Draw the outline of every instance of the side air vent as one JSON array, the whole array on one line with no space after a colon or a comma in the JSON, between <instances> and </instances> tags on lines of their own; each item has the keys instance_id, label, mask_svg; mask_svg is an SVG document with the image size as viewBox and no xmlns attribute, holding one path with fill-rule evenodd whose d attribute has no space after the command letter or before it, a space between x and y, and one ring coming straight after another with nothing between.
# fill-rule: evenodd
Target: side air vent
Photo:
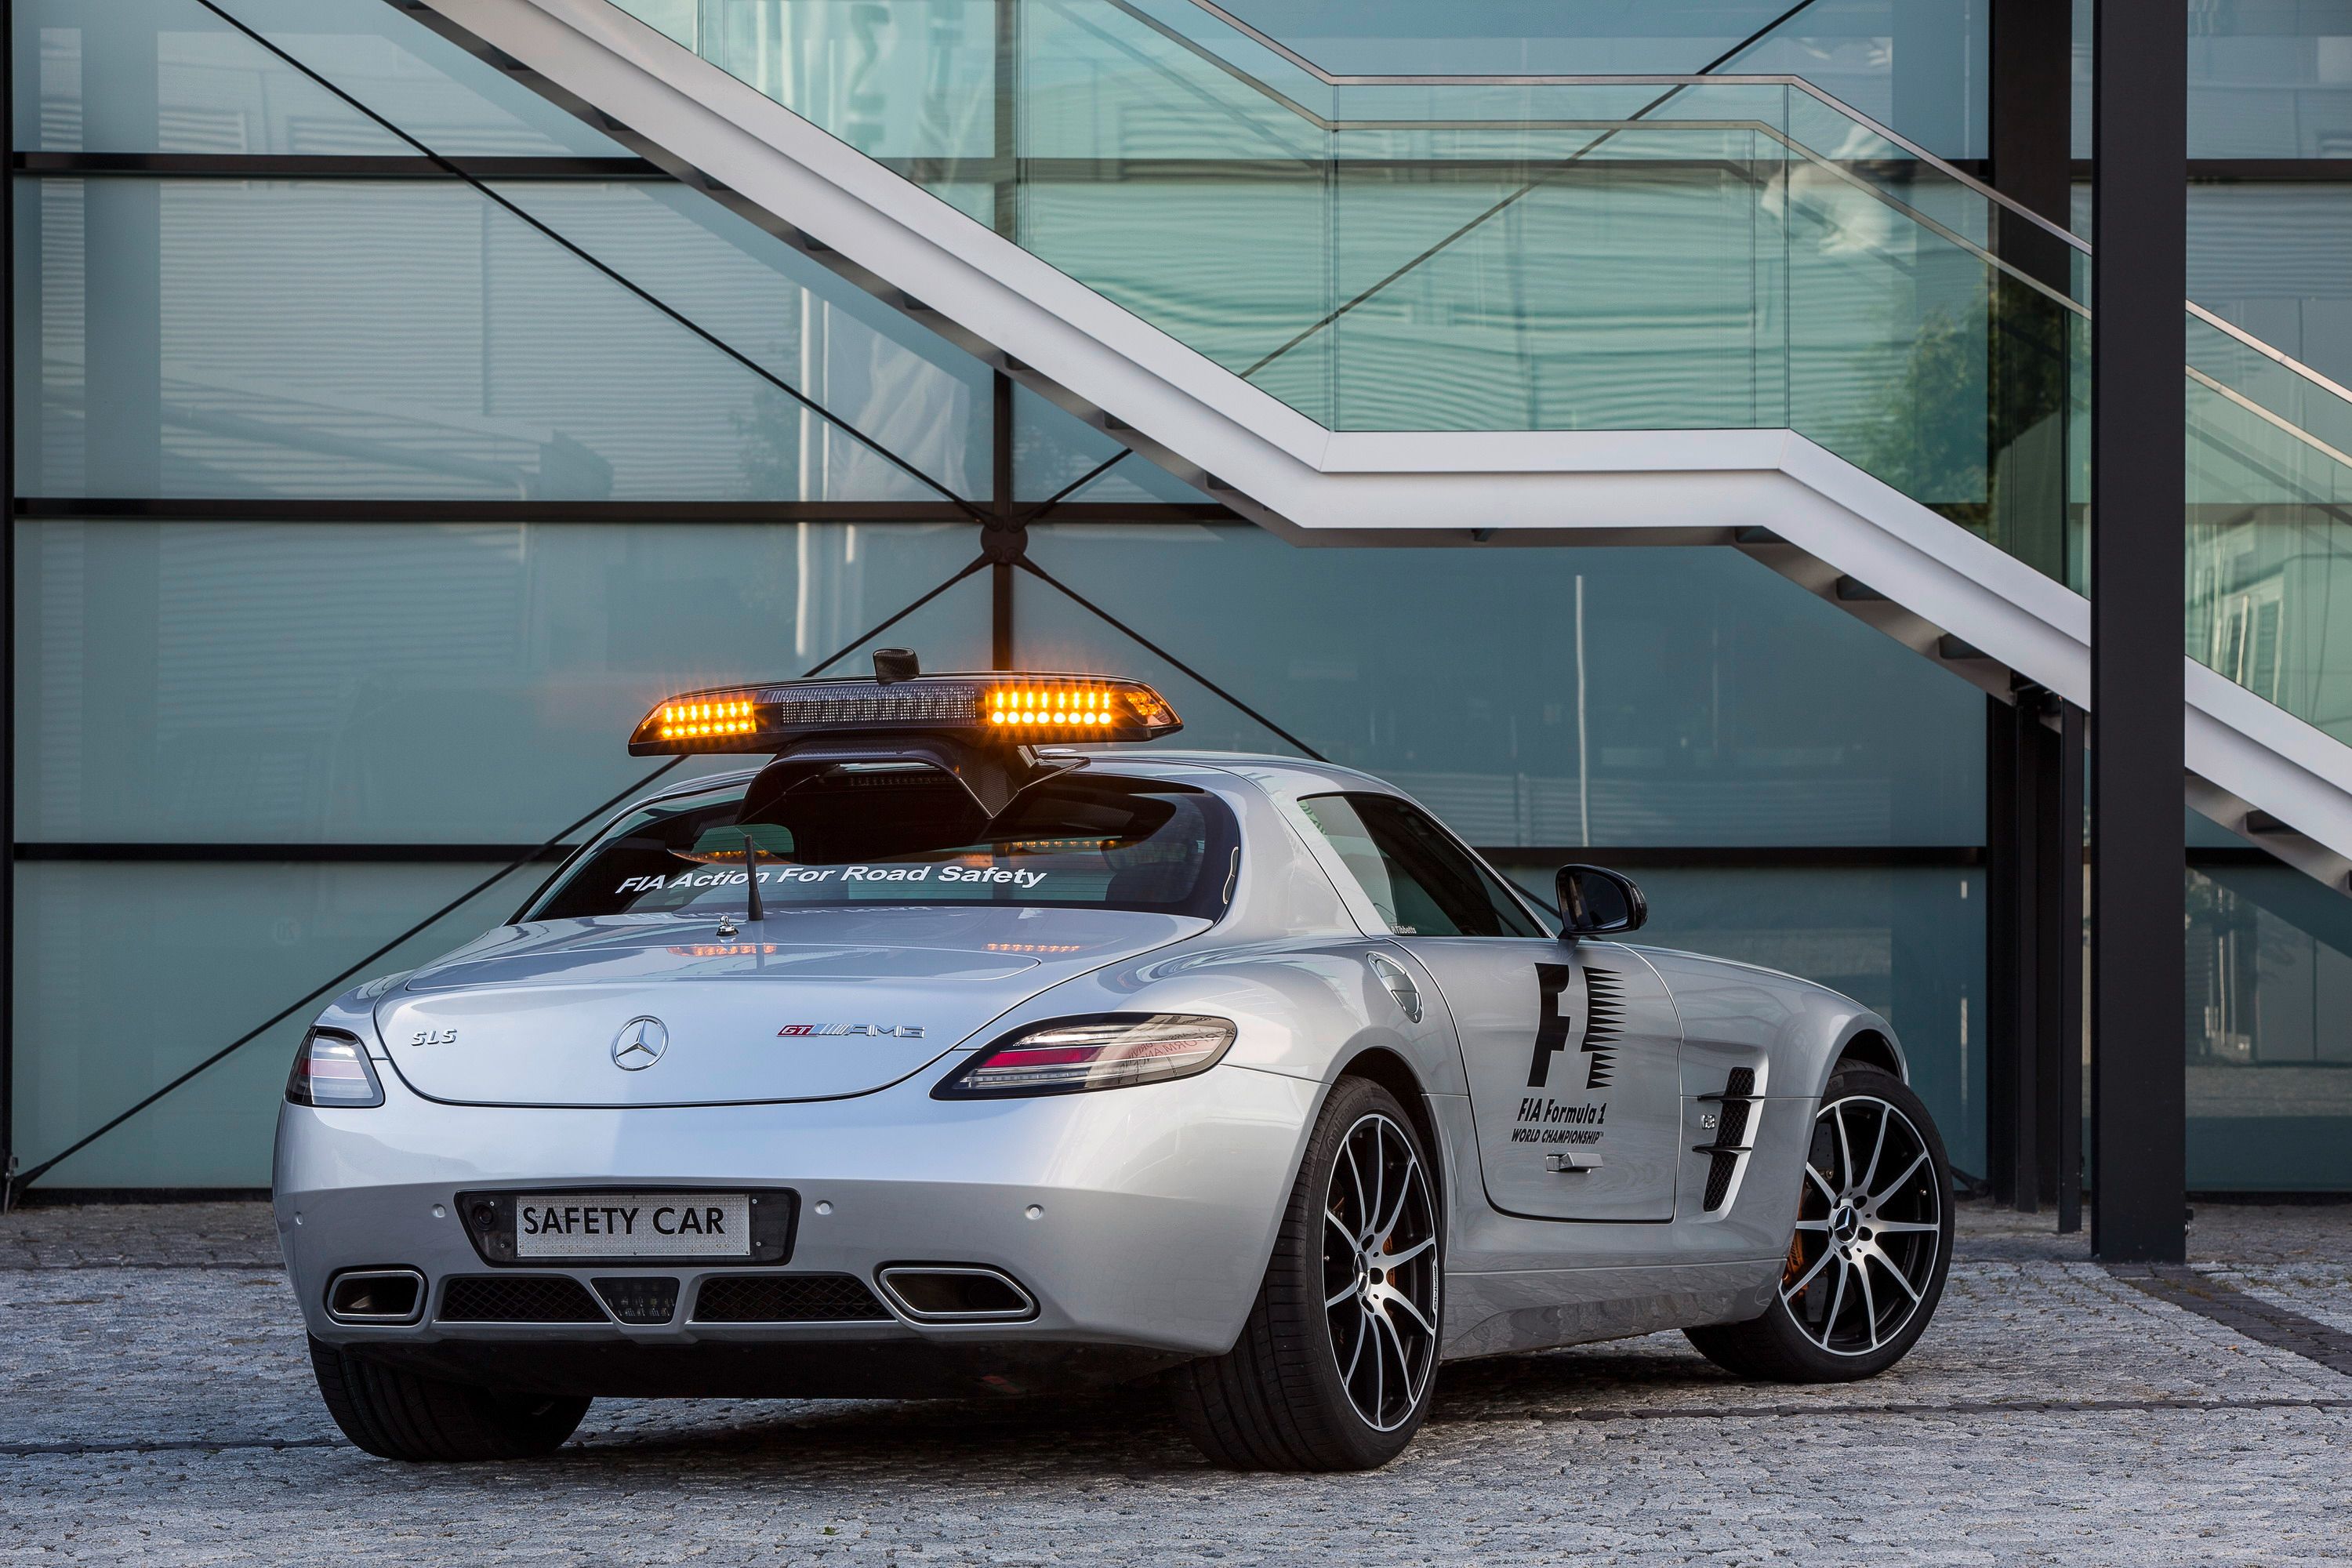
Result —
<instances>
[{"instance_id":1,"label":"side air vent","mask_svg":"<svg viewBox=\"0 0 2352 1568\"><path fill-rule=\"evenodd\" d=\"M466 1276L450 1279L446 1287L438 1321L448 1322L552 1323L604 1323L607 1316L579 1281L562 1276Z\"/></svg>"},{"instance_id":2,"label":"side air vent","mask_svg":"<svg viewBox=\"0 0 2352 1568\"><path fill-rule=\"evenodd\" d=\"M1702 1205L1705 1212L1717 1212L1727 1199L1741 1155L1747 1152L1745 1141L1750 1122L1755 1084L1754 1069L1743 1068L1731 1070L1719 1098L1720 1109L1717 1135L1712 1144L1699 1147L1712 1157Z\"/></svg>"},{"instance_id":3,"label":"side air vent","mask_svg":"<svg viewBox=\"0 0 2352 1568\"><path fill-rule=\"evenodd\" d=\"M721 1275L703 1279L693 1310L693 1321L710 1323L763 1323L889 1321L892 1316L862 1280L848 1275L805 1274L798 1275Z\"/></svg>"}]
</instances>

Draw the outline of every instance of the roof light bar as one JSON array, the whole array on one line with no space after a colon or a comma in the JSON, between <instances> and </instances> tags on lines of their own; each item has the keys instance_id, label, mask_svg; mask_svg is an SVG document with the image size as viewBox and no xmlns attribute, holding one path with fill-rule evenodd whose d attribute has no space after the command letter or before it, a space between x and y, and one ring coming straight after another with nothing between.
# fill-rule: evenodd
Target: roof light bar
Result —
<instances>
[{"instance_id":1,"label":"roof light bar","mask_svg":"<svg viewBox=\"0 0 2352 1568\"><path fill-rule=\"evenodd\" d=\"M1176 731L1181 722L1165 699L1145 683L1117 678L1025 671L911 677L886 682L870 679L806 680L696 691L665 700L648 713L629 740L633 756L695 752L767 752L803 737L831 732L955 732L975 741L999 741L1014 745L1080 742L1143 742Z\"/></svg>"}]
</instances>

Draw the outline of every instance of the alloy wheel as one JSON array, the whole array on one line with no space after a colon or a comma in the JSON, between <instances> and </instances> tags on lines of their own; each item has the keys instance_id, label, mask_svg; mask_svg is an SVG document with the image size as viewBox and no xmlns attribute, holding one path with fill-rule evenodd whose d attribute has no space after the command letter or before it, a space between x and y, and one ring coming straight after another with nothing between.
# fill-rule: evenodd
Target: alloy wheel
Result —
<instances>
[{"instance_id":1,"label":"alloy wheel","mask_svg":"<svg viewBox=\"0 0 2352 1568\"><path fill-rule=\"evenodd\" d=\"M1376 1430L1391 1431L1408 1421L1418 1405L1437 1361L1441 1279L1435 1203L1426 1173L1404 1129L1385 1114L1370 1112L1356 1120L1344 1137L1331 1173L1324 1205L1323 1292L1329 1337L1343 1386L1359 1416Z\"/></svg>"},{"instance_id":2,"label":"alloy wheel","mask_svg":"<svg viewBox=\"0 0 2352 1568\"><path fill-rule=\"evenodd\" d=\"M1942 1240L1944 1195L1927 1139L1901 1110L1882 1099L1861 1094L1839 1099L1818 1112L1807 1155L1804 1190L1780 1289L1781 1300L1799 1331L1831 1355L1872 1354L1898 1336L1921 1308L1934 1277Z\"/></svg>"}]
</instances>

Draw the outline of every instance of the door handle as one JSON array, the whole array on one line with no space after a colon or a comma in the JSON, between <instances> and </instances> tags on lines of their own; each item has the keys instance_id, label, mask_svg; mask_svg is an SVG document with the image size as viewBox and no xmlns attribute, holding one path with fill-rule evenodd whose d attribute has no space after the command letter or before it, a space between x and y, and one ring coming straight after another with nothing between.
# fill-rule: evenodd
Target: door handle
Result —
<instances>
[{"instance_id":1,"label":"door handle","mask_svg":"<svg viewBox=\"0 0 2352 1568\"><path fill-rule=\"evenodd\" d=\"M1555 1152L1546 1154L1546 1169L1555 1173L1586 1173L1602 1167L1603 1162L1597 1153L1581 1156Z\"/></svg>"}]
</instances>

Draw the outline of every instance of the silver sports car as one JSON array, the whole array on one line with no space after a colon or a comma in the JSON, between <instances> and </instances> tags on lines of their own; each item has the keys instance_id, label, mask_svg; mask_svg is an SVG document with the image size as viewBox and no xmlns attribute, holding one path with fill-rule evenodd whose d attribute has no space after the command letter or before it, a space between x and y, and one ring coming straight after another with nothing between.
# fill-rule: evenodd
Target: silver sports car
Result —
<instances>
[{"instance_id":1,"label":"silver sports car","mask_svg":"<svg viewBox=\"0 0 2352 1568\"><path fill-rule=\"evenodd\" d=\"M368 1452L410 1460L521 1457L561 1445L596 1395L917 1396L1025 1394L1158 1377L1201 1448L1231 1467L1334 1469L1378 1466L1401 1451L1426 1415L1441 1363L1679 1328L1715 1362L1748 1377L1820 1382L1875 1374L1909 1351L1937 1304L1951 1247L1948 1165L1886 1021L1840 994L1749 965L1625 943L1646 912L1632 882L1594 866L1561 868L1557 911L1528 900L1407 796L1363 773L1287 758L1135 749L1179 727L1166 701L1137 681L1054 674L920 675L903 650L885 650L873 679L786 682L675 698L637 727L635 753L752 752L759 765L674 786L622 812L509 923L417 970L341 995L308 1032L290 1076L276 1143L275 1211L322 1395L343 1432Z\"/></svg>"}]
</instances>

